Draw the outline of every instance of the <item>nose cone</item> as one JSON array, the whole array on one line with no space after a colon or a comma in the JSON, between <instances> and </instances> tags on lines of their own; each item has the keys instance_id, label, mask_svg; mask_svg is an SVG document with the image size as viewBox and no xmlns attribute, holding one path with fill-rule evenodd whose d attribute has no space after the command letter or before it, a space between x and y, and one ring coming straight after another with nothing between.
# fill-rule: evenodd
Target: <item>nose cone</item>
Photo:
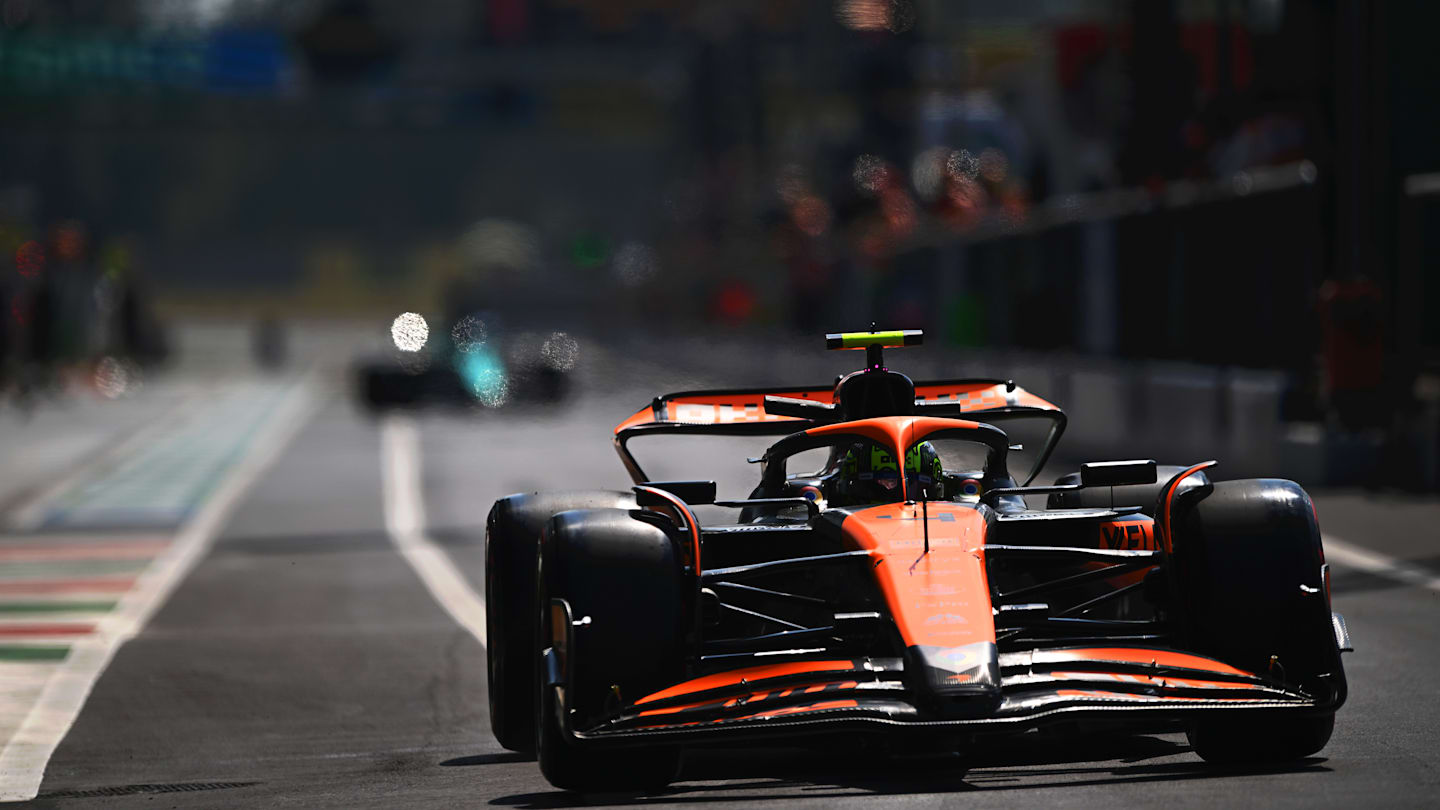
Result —
<instances>
[{"instance_id":1,"label":"nose cone","mask_svg":"<svg viewBox=\"0 0 1440 810\"><path fill-rule=\"evenodd\" d=\"M910 648L912 660L921 676L916 686L943 697L961 697L966 696L999 698L1000 692L1000 671L997 646L994 642L984 641L953 647L914 646Z\"/></svg>"}]
</instances>

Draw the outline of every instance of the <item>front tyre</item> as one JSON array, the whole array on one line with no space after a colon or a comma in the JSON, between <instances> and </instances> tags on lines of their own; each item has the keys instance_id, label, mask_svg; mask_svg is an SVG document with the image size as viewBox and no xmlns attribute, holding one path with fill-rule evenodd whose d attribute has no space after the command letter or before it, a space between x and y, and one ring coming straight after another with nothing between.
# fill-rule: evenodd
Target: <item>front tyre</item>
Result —
<instances>
[{"instance_id":1,"label":"front tyre","mask_svg":"<svg viewBox=\"0 0 1440 810\"><path fill-rule=\"evenodd\" d=\"M556 514L542 536L535 608L538 651L557 646L566 669L564 705L554 687L541 677L537 702L538 758L543 776L556 787L583 792L653 790L670 783L678 772L680 753L676 746L660 745L614 748L602 742L572 739L563 724L582 729L599 723L618 708L679 680L686 611L681 567L672 538L659 526L633 517L629 510L605 509ZM570 647L564 650L565 628L555 626L556 616L565 616L553 600L562 600L579 626L568 633Z\"/></svg>"},{"instance_id":2,"label":"front tyre","mask_svg":"<svg viewBox=\"0 0 1440 810\"><path fill-rule=\"evenodd\" d=\"M616 491L563 491L512 495L496 501L487 518L485 588L487 608L487 666L489 711L492 733L504 748L529 754L535 750L537 658L532 614L535 598L537 550L544 525L555 513L573 509L634 508L634 494Z\"/></svg>"},{"instance_id":3,"label":"front tyre","mask_svg":"<svg viewBox=\"0 0 1440 810\"><path fill-rule=\"evenodd\" d=\"M1225 481L1177 495L1173 520L1174 554L1181 604L1181 626L1192 648L1250 672L1268 676L1313 697L1318 707L1313 713L1228 711L1199 717L1189 731L1191 746L1206 761L1221 763L1284 762L1318 753L1330 741L1335 711L1346 698L1346 683L1331 617L1318 524L1310 497L1294 482L1272 479Z\"/></svg>"}]
</instances>

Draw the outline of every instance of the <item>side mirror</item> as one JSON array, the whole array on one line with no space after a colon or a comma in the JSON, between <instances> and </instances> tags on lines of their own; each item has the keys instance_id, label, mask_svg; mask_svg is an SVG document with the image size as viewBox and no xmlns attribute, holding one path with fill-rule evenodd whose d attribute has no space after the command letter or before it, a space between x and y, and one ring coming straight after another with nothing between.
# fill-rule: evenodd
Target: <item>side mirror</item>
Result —
<instances>
[{"instance_id":1,"label":"side mirror","mask_svg":"<svg viewBox=\"0 0 1440 810\"><path fill-rule=\"evenodd\" d=\"M1127 485L1154 484L1157 480L1156 460L1134 460L1086 463L1081 465L1081 485L1085 487L1109 487Z\"/></svg>"},{"instance_id":2,"label":"side mirror","mask_svg":"<svg viewBox=\"0 0 1440 810\"><path fill-rule=\"evenodd\" d=\"M716 481L697 481L665 481L661 482L651 481L644 482L643 486L666 491L677 497L688 505L703 505L715 503L717 491ZM655 496L648 496L644 493L639 493L637 497L640 506L669 505L667 504L646 502Z\"/></svg>"}]
</instances>

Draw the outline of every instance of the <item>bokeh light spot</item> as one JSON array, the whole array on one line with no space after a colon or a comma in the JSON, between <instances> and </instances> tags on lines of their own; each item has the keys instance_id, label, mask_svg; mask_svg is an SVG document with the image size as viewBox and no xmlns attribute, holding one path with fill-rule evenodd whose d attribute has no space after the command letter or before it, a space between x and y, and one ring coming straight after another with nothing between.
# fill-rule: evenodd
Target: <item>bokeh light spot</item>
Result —
<instances>
[{"instance_id":1,"label":"bokeh light spot","mask_svg":"<svg viewBox=\"0 0 1440 810\"><path fill-rule=\"evenodd\" d=\"M862 154L856 159L852 173L852 179L858 189L870 193L876 193L886 182L887 168L883 159L873 154Z\"/></svg>"},{"instance_id":2,"label":"bokeh light spot","mask_svg":"<svg viewBox=\"0 0 1440 810\"><path fill-rule=\"evenodd\" d=\"M58 225L53 231L52 240L55 247L56 259L62 262L83 261L87 247L87 236L84 226L77 221L71 220Z\"/></svg>"},{"instance_id":3,"label":"bokeh light spot","mask_svg":"<svg viewBox=\"0 0 1440 810\"><path fill-rule=\"evenodd\" d=\"M733 280L724 285L720 290L715 300L715 310L720 319L730 325L739 325L750 319L757 305L757 296L748 284L739 280Z\"/></svg>"},{"instance_id":4,"label":"bokeh light spot","mask_svg":"<svg viewBox=\"0 0 1440 810\"><path fill-rule=\"evenodd\" d=\"M485 323L474 315L466 315L457 321L451 332L452 343L458 352L469 353L474 351L488 340L488 332Z\"/></svg>"},{"instance_id":5,"label":"bokeh light spot","mask_svg":"<svg viewBox=\"0 0 1440 810\"><path fill-rule=\"evenodd\" d=\"M583 268L594 268L603 264L609 253L609 245L603 236L592 233L582 233L573 240L570 247L571 258L574 264Z\"/></svg>"},{"instance_id":6,"label":"bokeh light spot","mask_svg":"<svg viewBox=\"0 0 1440 810\"><path fill-rule=\"evenodd\" d=\"M46 259L44 248L38 241L30 240L21 244L15 252L15 265L20 275L26 278L36 278L43 270Z\"/></svg>"},{"instance_id":7,"label":"bokeh light spot","mask_svg":"<svg viewBox=\"0 0 1440 810\"><path fill-rule=\"evenodd\" d=\"M830 226L832 218L832 213L828 204L821 198L811 195L802 198L796 202L792 211L792 218L797 228L808 236L817 237L824 233Z\"/></svg>"},{"instance_id":8,"label":"bokeh light spot","mask_svg":"<svg viewBox=\"0 0 1440 810\"><path fill-rule=\"evenodd\" d=\"M898 189L887 189L881 196L881 209L887 223L896 236L902 236L912 232L917 223L917 215L915 206L909 195Z\"/></svg>"},{"instance_id":9,"label":"bokeh light spot","mask_svg":"<svg viewBox=\"0 0 1440 810\"><path fill-rule=\"evenodd\" d=\"M131 390L134 377L132 370L128 365L114 357L106 356L97 363L94 373L94 384L97 391L103 396L109 399L118 399Z\"/></svg>"},{"instance_id":10,"label":"bokeh light spot","mask_svg":"<svg viewBox=\"0 0 1440 810\"><path fill-rule=\"evenodd\" d=\"M851 29L873 31L886 29L888 21L888 0L841 0L837 3L836 15L841 24Z\"/></svg>"},{"instance_id":11,"label":"bokeh light spot","mask_svg":"<svg viewBox=\"0 0 1440 810\"><path fill-rule=\"evenodd\" d=\"M560 371L570 371L577 365L579 352L579 344L574 338L562 331L555 331L544 342L541 349L541 355L546 365L552 369Z\"/></svg>"},{"instance_id":12,"label":"bokeh light spot","mask_svg":"<svg viewBox=\"0 0 1440 810\"><path fill-rule=\"evenodd\" d=\"M916 10L912 0L839 0L836 6L836 16L841 24L854 30L867 31L889 31L893 33L902 33L914 27L916 20Z\"/></svg>"},{"instance_id":13,"label":"bokeh light spot","mask_svg":"<svg viewBox=\"0 0 1440 810\"><path fill-rule=\"evenodd\" d=\"M488 407L499 407L510 399L510 383L501 360L492 347L480 344L474 351L460 356L457 363L457 370L466 388L479 403Z\"/></svg>"},{"instance_id":14,"label":"bokeh light spot","mask_svg":"<svg viewBox=\"0 0 1440 810\"><path fill-rule=\"evenodd\" d=\"M962 179L973 180L978 176L980 169L979 160L972 155L966 148L951 153L946 162L946 171L952 179Z\"/></svg>"},{"instance_id":15,"label":"bokeh light spot","mask_svg":"<svg viewBox=\"0 0 1440 810\"><path fill-rule=\"evenodd\" d=\"M391 327L391 336L396 348L403 352L417 352L424 347L428 339L429 333L428 325L423 317L413 312L405 312L395 318Z\"/></svg>"},{"instance_id":16,"label":"bokeh light spot","mask_svg":"<svg viewBox=\"0 0 1440 810\"><path fill-rule=\"evenodd\" d=\"M508 403L510 396L510 382L502 373L495 373L485 378L476 391L477 398L484 406L492 408L498 408Z\"/></svg>"}]
</instances>

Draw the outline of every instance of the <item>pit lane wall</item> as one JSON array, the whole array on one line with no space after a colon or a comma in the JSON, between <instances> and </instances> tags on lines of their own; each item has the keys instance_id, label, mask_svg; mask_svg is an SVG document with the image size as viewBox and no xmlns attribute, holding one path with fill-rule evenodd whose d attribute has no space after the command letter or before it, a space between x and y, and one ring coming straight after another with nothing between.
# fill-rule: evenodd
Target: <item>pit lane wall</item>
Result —
<instances>
[{"instance_id":1,"label":"pit lane wall","mask_svg":"<svg viewBox=\"0 0 1440 810\"><path fill-rule=\"evenodd\" d=\"M1222 464L1221 477L1284 477L1310 485L1344 485L1369 483L1377 475L1388 437L1382 432L1350 434L1316 422L1287 422L1281 419L1288 381L1284 373L1197 365L1099 364L1076 367L1038 366L1032 370L1044 379L1048 390L1065 408L1071 420L1061 452L1061 458L1152 457L1175 464L1217 458Z\"/></svg>"},{"instance_id":2,"label":"pit lane wall","mask_svg":"<svg viewBox=\"0 0 1440 810\"><path fill-rule=\"evenodd\" d=\"M1429 491L1439 488L1440 409L1435 402L1417 419L1385 429L1347 431L1326 422L1286 421L1282 415L1291 380L1284 372L1199 365L1062 360L1040 356L1017 357L1010 373L984 363L994 374L1013 379L1064 408L1071 421L1057 456L1059 462L1150 456L1169 463L1186 463L1214 458L1221 460L1220 478L1283 477L1311 486L1381 485Z\"/></svg>"},{"instance_id":3,"label":"pit lane wall","mask_svg":"<svg viewBox=\"0 0 1440 810\"><path fill-rule=\"evenodd\" d=\"M888 365L918 380L960 377L1011 379L1066 411L1070 422L1058 452L1043 475L1060 474L1082 461L1145 457L1178 464L1215 458L1221 461L1220 478L1284 477L1312 486L1383 485L1421 491L1440 490L1440 401L1425 401L1420 414L1389 427L1350 432L1325 422L1284 420L1285 402L1294 383L1285 372L1197 364L1119 361L1072 354L1001 351L927 345L886 354ZM659 345L651 340L620 340L611 344L613 352L674 368L680 388L823 383L856 366L853 352L820 352L814 338L778 334L770 338L686 335L669 337Z\"/></svg>"}]
</instances>

